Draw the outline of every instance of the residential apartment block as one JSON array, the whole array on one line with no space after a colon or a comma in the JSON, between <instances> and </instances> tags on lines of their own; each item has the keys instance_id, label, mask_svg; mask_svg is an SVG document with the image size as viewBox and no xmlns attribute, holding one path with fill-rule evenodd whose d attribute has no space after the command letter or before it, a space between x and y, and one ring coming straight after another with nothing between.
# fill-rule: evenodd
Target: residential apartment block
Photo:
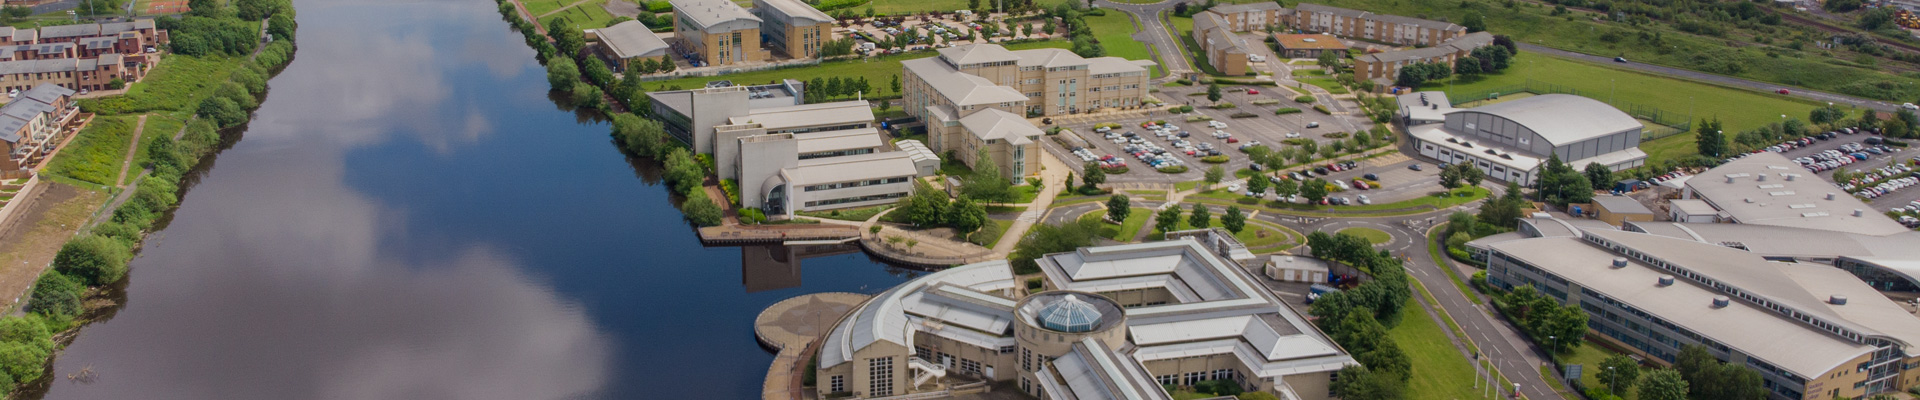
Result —
<instances>
[{"instance_id":1,"label":"residential apartment block","mask_svg":"<svg viewBox=\"0 0 1920 400\"><path fill-rule=\"evenodd\" d=\"M1147 61L1130 61L1115 57L1083 58L1063 49L1040 49L1011 51L995 44L978 44L939 49L939 56L904 61L903 95L904 109L927 125L931 151L950 155L970 166L979 165L978 151L985 148L1004 176L1015 181L1038 172L1040 131L1025 116L1062 115L1102 109L1140 107L1149 98Z\"/></svg>"},{"instance_id":2,"label":"residential apartment block","mask_svg":"<svg viewBox=\"0 0 1920 400\"><path fill-rule=\"evenodd\" d=\"M680 51L696 61L696 66L737 64L764 61L769 58L769 53L761 47L763 19L728 0L670 0L675 12L674 36Z\"/></svg>"},{"instance_id":3,"label":"residential apartment block","mask_svg":"<svg viewBox=\"0 0 1920 400\"><path fill-rule=\"evenodd\" d=\"M1248 64L1255 55L1260 54L1256 48L1262 44L1245 40L1237 32L1255 31L1287 23L1291 16L1291 11L1274 3L1261 3L1217 6L1195 15L1192 34L1195 42L1206 57L1209 65L1221 74L1238 76L1248 73Z\"/></svg>"},{"instance_id":4,"label":"residential apartment block","mask_svg":"<svg viewBox=\"0 0 1920 400\"><path fill-rule=\"evenodd\" d=\"M793 58L818 58L821 47L827 42L833 40L832 35L834 18L798 0L754 0L754 11L762 20L760 30L764 37L763 42L770 48Z\"/></svg>"},{"instance_id":5,"label":"residential apartment block","mask_svg":"<svg viewBox=\"0 0 1920 400\"><path fill-rule=\"evenodd\" d=\"M23 176L24 170L38 166L45 156L53 151L48 145L61 139L60 129L77 114L78 108L70 101L74 91L53 84L42 84L29 89L4 105L0 107L0 151L4 151L5 158L0 160L0 177L12 179Z\"/></svg>"},{"instance_id":6,"label":"residential apartment block","mask_svg":"<svg viewBox=\"0 0 1920 400\"><path fill-rule=\"evenodd\" d=\"M1037 259L1045 276L1044 287L1029 293L1019 286L1006 260L969 264L922 276L881 293L859 305L827 332L816 358L819 397L879 398L940 392L950 384L978 385L1006 381L1028 396L1047 399L1171 399L1163 385L1192 386L1203 381L1220 380L1285 399L1314 400L1332 399L1330 385L1338 369L1359 364L1310 322L1279 299L1238 262L1214 250L1234 247L1214 245L1225 235L1204 233L1160 242L1084 248Z\"/></svg>"},{"instance_id":7,"label":"residential apartment block","mask_svg":"<svg viewBox=\"0 0 1920 400\"><path fill-rule=\"evenodd\" d=\"M1445 41L1467 34L1466 28L1453 23L1390 15L1301 2L1294 9L1293 23L1296 28L1309 31L1328 33L1343 37L1363 39L1406 46L1436 46Z\"/></svg>"},{"instance_id":8,"label":"residential apartment block","mask_svg":"<svg viewBox=\"0 0 1920 400\"><path fill-rule=\"evenodd\" d=\"M139 81L158 61L157 50L169 42L167 31L157 29L151 19L126 22L95 24L81 24L43 27L38 30L0 26L0 60L0 90L11 92L26 91L44 83L56 85L73 90L104 90L115 77L127 83Z\"/></svg>"},{"instance_id":9,"label":"residential apartment block","mask_svg":"<svg viewBox=\"0 0 1920 400\"><path fill-rule=\"evenodd\" d=\"M598 45L594 47L597 54L608 61L611 67L620 72L626 71L633 62L657 60L668 57L671 47L648 27L637 21L625 21L606 28L584 30L587 38L597 41Z\"/></svg>"},{"instance_id":10,"label":"residential apartment block","mask_svg":"<svg viewBox=\"0 0 1920 400\"><path fill-rule=\"evenodd\" d=\"M1396 78L1400 69L1406 66L1421 63L1440 63L1450 66L1458 58L1468 56L1473 50L1493 44L1493 34L1486 32L1477 32L1458 36L1431 47L1424 47L1362 55L1354 58L1354 73L1356 79L1367 79L1382 83L1389 83Z\"/></svg>"},{"instance_id":11,"label":"residential apartment block","mask_svg":"<svg viewBox=\"0 0 1920 400\"><path fill-rule=\"evenodd\" d=\"M714 158L719 178L737 181L741 206L761 209L769 215L791 215L795 212L889 204L912 193L914 177L933 175L941 162L929 149L908 140L899 145L888 143L873 123L874 115L865 100L804 104L797 80L781 84L750 87L730 86L650 93L655 111L671 134Z\"/></svg>"}]
</instances>

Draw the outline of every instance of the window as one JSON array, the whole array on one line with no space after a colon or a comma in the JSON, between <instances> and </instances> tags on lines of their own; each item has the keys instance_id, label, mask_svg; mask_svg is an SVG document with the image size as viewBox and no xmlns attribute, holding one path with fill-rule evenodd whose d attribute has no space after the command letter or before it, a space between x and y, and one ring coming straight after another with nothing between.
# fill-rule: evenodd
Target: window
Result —
<instances>
[{"instance_id":1,"label":"window","mask_svg":"<svg viewBox=\"0 0 1920 400\"><path fill-rule=\"evenodd\" d=\"M982 375L981 364L976 361L962 358L960 361L960 370L964 373L977 376Z\"/></svg>"},{"instance_id":2,"label":"window","mask_svg":"<svg viewBox=\"0 0 1920 400\"><path fill-rule=\"evenodd\" d=\"M839 393L846 392L845 383L845 376L841 375L835 375L830 378L830 393Z\"/></svg>"},{"instance_id":3,"label":"window","mask_svg":"<svg viewBox=\"0 0 1920 400\"><path fill-rule=\"evenodd\" d=\"M888 357L869 359L870 375L870 389L868 395L877 397L893 395L893 380L892 359Z\"/></svg>"},{"instance_id":4,"label":"window","mask_svg":"<svg viewBox=\"0 0 1920 400\"><path fill-rule=\"evenodd\" d=\"M1032 362L1031 351L1027 349L1023 348L1020 351L1021 366L1023 371L1033 371ZM1025 385L1025 380L1023 377L1023 390Z\"/></svg>"}]
</instances>

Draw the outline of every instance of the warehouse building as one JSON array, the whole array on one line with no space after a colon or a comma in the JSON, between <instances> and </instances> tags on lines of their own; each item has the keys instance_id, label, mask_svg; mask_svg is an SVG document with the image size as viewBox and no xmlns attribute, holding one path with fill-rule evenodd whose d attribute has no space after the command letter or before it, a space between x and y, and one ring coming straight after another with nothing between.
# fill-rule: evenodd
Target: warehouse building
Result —
<instances>
[{"instance_id":1,"label":"warehouse building","mask_svg":"<svg viewBox=\"0 0 1920 400\"><path fill-rule=\"evenodd\" d=\"M855 308L829 331L822 343L817 372L820 397L875 398L906 395L933 395L980 382L1011 382L1028 396L1052 399L1171 399L1162 385L1189 386L1208 380L1234 381L1247 391L1263 391L1284 399L1328 400L1334 372L1357 363L1307 320L1277 298L1240 265L1213 252L1195 236L1161 242L1084 248L1037 259L1045 275L1044 289L1024 294L1005 260L971 264L923 276L882 293Z\"/></svg>"},{"instance_id":2,"label":"warehouse building","mask_svg":"<svg viewBox=\"0 0 1920 400\"><path fill-rule=\"evenodd\" d=\"M1440 92L1416 92L1399 96L1400 116L1421 155L1451 163L1472 163L1493 179L1524 184L1533 183L1549 156L1557 156L1578 171L1589 164L1598 163L1616 171L1643 165L1646 154L1638 148L1644 126L1634 118L1602 102L1579 96L1560 94L1539 95L1467 109L1454 109Z\"/></svg>"}]
</instances>

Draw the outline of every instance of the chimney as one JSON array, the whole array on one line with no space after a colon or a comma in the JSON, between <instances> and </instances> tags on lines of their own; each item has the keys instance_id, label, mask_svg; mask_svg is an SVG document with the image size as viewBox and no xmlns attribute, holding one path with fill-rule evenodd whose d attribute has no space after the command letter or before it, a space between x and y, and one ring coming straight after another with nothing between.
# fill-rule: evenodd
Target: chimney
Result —
<instances>
[{"instance_id":1,"label":"chimney","mask_svg":"<svg viewBox=\"0 0 1920 400\"><path fill-rule=\"evenodd\" d=\"M1830 304L1837 305L1847 305L1847 297L1844 295L1834 294L1836 295L1831 295L1828 301Z\"/></svg>"},{"instance_id":2,"label":"chimney","mask_svg":"<svg viewBox=\"0 0 1920 400\"><path fill-rule=\"evenodd\" d=\"M1675 283L1675 278L1671 275L1663 275L1658 278L1658 285L1662 287L1670 286Z\"/></svg>"},{"instance_id":3,"label":"chimney","mask_svg":"<svg viewBox=\"0 0 1920 400\"><path fill-rule=\"evenodd\" d=\"M1716 296L1712 301L1713 308L1722 308L1726 307L1730 305L1730 299L1726 296Z\"/></svg>"},{"instance_id":4,"label":"chimney","mask_svg":"<svg viewBox=\"0 0 1920 400\"><path fill-rule=\"evenodd\" d=\"M1628 266L1628 260L1623 257L1617 257L1612 260L1611 266L1614 268L1622 268Z\"/></svg>"},{"instance_id":5,"label":"chimney","mask_svg":"<svg viewBox=\"0 0 1920 400\"><path fill-rule=\"evenodd\" d=\"M1833 193L1826 193L1825 198L1827 200L1835 200L1835 194Z\"/></svg>"}]
</instances>

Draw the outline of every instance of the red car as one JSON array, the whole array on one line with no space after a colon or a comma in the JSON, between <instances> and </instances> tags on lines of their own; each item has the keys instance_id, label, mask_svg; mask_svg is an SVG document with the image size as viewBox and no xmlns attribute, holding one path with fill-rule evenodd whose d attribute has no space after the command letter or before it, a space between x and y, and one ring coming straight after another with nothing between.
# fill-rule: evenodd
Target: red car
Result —
<instances>
[{"instance_id":1,"label":"red car","mask_svg":"<svg viewBox=\"0 0 1920 400\"><path fill-rule=\"evenodd\" d=\"M1784 95L1788 95L1790 94L1790 90L1786 89L1779 89L1775 91L1777 92L1776 93Z\"/></svg>"},{"instance_id":2,"label":"red car","mask_svg":"<svg viewBox=\"0 0 1920 400\"><path fill-rule=\"evenodd\" d=\"M1256 89L1253 89L1249 88L1251 89L1247 89L1246 94L1253 95L1257 95L1261 93Z\"/></svg>"},{"instance_id":3,"label":"red car","mask_svg":"<svg viewBox=\"0 0 1920 400\"><path fill-rule=\"evenodd\" d=\"M1226 140L1227 143L1237 143L1240 141L1236 138L1229 137Z\"/></svg>"}]
</instances>

